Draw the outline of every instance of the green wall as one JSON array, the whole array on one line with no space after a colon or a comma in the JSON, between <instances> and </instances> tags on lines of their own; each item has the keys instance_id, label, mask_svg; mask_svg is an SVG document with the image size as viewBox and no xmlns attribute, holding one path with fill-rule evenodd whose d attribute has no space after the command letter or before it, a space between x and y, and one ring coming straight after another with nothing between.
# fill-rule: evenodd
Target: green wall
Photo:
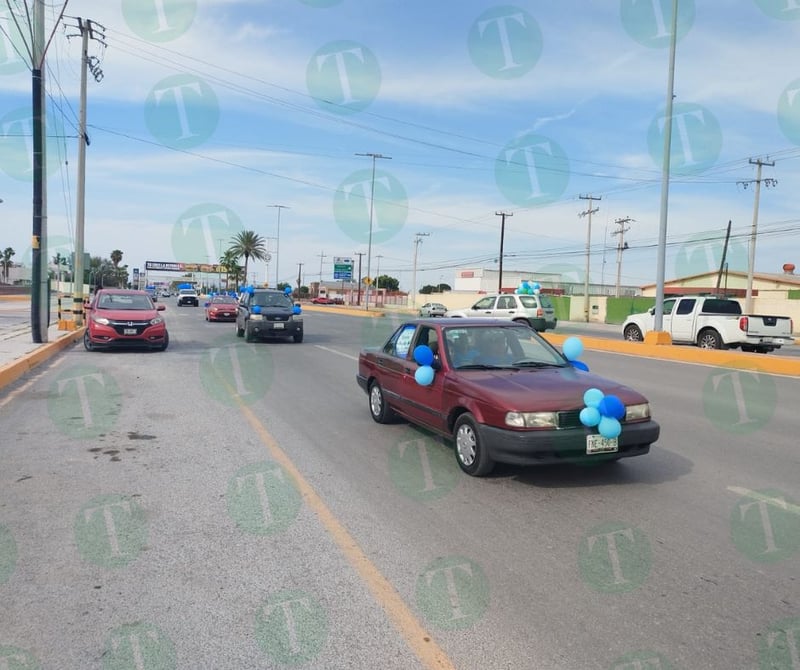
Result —
<instances>
[{"instance_id":1,"label":"green wall","mask_svg":"<svg viewBox=\"0 0 800 670\"><path fill-rule=\"evenodd\" d=\"M629 297L611 297L607 298L606 317L605 322L609 324L622 324L630 314L645 312L655 304L655 297Z\"/></svg>"},{"instance_id":2,"label":"green wall","mask_svg":"<svg viewBox=\"0 0 800 670\"><path fill-rule=\"evenodd\" d=\"M555 315L558 321L567 321L570 317L570 296L563 296L551 295L550 297L555 311Z\"/></svg>"}]
</instances>

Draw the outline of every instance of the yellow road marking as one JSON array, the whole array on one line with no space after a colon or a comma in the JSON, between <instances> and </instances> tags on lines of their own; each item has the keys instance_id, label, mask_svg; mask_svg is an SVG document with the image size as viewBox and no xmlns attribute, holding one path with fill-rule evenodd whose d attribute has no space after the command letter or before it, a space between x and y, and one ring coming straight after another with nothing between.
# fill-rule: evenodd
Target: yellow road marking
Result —
<instances>
[{"instance_id":1,"label":"yellow road marking","mask_svg":"<svg viewBox=\"0 0 800 670\"><path fill-rule=\"evenodd\" d=\"M245 404L237 399L240 410L268 449L273 459L277 462L292 476L301 495L308 506L316 514L331 537L367 586L424 667L433 670L455 670L455 666L435 641L430 633L426 631L389 581L370 560L344 526L338 520L256 416Z\"/></svg>"}]
</instances>

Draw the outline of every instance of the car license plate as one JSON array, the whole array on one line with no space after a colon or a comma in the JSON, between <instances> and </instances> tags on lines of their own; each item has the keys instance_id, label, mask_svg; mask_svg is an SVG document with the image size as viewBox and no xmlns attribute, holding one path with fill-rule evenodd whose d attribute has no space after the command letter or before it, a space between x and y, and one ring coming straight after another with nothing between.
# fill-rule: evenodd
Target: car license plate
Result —
<instances>
[{"instance_id":1,"label":"car license plate","mask_svg":"<svg viewBox=\"0 0 800 670\"><path fill-rule=\"evenodd\" d=\"M605 438L600 435L590 434L592 435L587 435L586 450L587 454L605 453L618 452L618 438Z\"/></svg>"},{"instance_id":2,"label":"car license plate","mask_svg":"<svg viewBox=\"0 0 800 670\"><path fill-rule=\"evenodd\" d=\"M229 312L225 312L224 311L223 316L228 317L232 314Z\"/></svg>"},{"instance_id":3,"label":"car license plate","mask_svg":"<svg viewBox=\"0 0 800 670\"><path fill-rule=\"evenodd\" d=\"M276 329L284 329L284 323L278 322L273 324L273 328Z\"/></svg>"},{"instance_id":4,"label":"car license plate","mask_svg":"<svg viewBox=\"0 0 800 670\"><path fill-rule=\"evenodd\" d=\"M126 328L122 331L124 335L136 335L137 333L137 329L133 328Z\"/></svg>"}]
</instances>

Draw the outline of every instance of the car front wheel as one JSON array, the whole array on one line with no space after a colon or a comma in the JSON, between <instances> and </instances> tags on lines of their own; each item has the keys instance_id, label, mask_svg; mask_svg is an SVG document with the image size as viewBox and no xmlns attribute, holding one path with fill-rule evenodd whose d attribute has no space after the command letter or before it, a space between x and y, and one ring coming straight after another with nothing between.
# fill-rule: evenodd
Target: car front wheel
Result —
<instances>
[{"instance_id":1,"label":"car front wheel","mask_svg":"<svg viewBox=\"0 0 800 670\"><path fill-rule=\"evenodd\" d=\"M93 342L92 344L88 331L85 331L83 341L86 351L96 351Z\"/></svg>"},{"instance_id":2,"label":"car front wheel","mask_svg":"<svg viewBox=\"0 0 800 670\"><path fill-rule=\"evenodd\" d=\"M642 331L635 325L630 325L625 328L623 335L625 340L635 342L639 342L643 340Z\"/></svg>"},{"instance_id":3,"label":"car front wheel","mask_svg":"<svg viewBox=\"0 0 800 670\"><path fill-rule=\"evenodd\" d=\"M490 473L494 466L493 462L481 440L474 417L469 413L465 413L458 418L454 427L454 436L456 457L459 467L468 475L477 477L484 476Z\"/></svg>"},{"instance_id":4,"label":"car front wheel","mask_svg":"<svg viewBox=\"0 0 800 670\"><path fill-rule=\"evenodd\" d=\"M374 421L381 424L389 423L394 417L394 412L387 404L383 395L382 390L378 382L373 382L369 388L369 406L371 415Z\"/></svg>"},{"instance_id":5,"label":"car front wheel","mask_svg":"<svg viewBox=\"0 0 800 670\"><path fill-rule=\"evenodd\" d=\"M239 337L243 337L244 335L244 329L239 327L238 322L239 321L235 322L236 336Z\"/></svg>"}]
</instances>

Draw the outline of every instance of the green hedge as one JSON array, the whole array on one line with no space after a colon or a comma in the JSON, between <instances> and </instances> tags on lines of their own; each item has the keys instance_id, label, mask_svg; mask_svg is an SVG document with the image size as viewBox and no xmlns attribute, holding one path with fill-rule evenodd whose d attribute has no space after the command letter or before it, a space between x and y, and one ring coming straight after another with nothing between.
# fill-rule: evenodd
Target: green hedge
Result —
<instances>
[{"instance_id":1,"label":"green hedge","mask_svg":"<svg viewBox=\"0 0 800 670\"><path fill-rule=\"evenodd\" d=\"M655 304L655 297L628 297L611 297L607 299L606 316L605 322L609 324L622 324L630 314L645 312Z\"/></svg>"}]
</instances>

